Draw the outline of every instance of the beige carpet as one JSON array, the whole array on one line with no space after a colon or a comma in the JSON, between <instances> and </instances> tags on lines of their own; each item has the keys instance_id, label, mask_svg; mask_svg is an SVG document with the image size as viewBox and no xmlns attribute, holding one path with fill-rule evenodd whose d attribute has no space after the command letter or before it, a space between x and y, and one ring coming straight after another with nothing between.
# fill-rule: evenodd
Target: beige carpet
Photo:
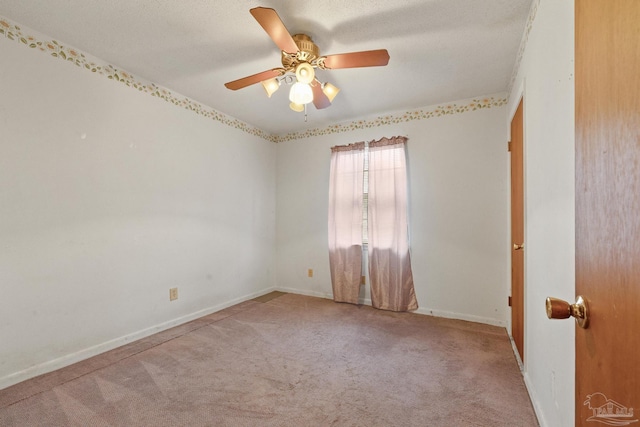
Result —
<instances>
[{"instance_id":1,"label":"beige carpet","mask_svg":"<svg viewBox=\"0 0 640 427\"><path fill-rule=\"evenodd\" d=\"M281 294L250 301L147 338L69 367L0 391L0 426L498 426L538 426L504 328L405 313L393 313L292 294Z\"/></svg>"}]
</instances>

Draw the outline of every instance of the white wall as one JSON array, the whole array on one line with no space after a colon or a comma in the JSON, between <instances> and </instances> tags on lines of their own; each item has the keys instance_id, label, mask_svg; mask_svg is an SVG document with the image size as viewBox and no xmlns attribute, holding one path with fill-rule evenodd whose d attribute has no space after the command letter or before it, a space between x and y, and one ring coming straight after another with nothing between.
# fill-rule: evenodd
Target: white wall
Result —
<instances>
[{"instance_id":1,"label":"white wall","mask_svg":"<svg viewBox=\"0 0 640 427\"><path fill-rule=\"evenodd\" d=\"M574 426L574 380L575 358L574 343L575 321L551 321L546 318L544 304L547 296L559 297L568 301L575 300L575 285L574 142L574 2L570 0L540 0L516 81L509 103L509 121L522 93L524 93L525 165L525 379L542 426Z\"/></svg>"},{"instance_id":2,"label":"white wall","mask_svg":"<svg viewBox=\"0 0 640 427\"><path fill-rule=\"evenodd\" d=\"M408 136L408 157L410 173L410 208L412 262L416 292L421 312L506 326L508 315L507 299L510 277L508 231L508 153L506 147L506 108L502 106L330 135L317 136L278 144L277 191L277 285L282 289L326 297L332 296L327 247L327 219L330 146L399 135ZM314 269L314 278L307 277L308 268Z\"/></svg>"},{"instance_id":3,"label":"white wall","mask_svg":"<svg viewBox=\"0 0 640 427\"><path fill-rule=\"evenodd\" d=\"M12 41L0 37L0 283L0 388L92 355L271 289L275 286L275 144L214 121ZM168 294L171 287L179 287L179 300L170 303Z\"/></svg>"}]
</instances>

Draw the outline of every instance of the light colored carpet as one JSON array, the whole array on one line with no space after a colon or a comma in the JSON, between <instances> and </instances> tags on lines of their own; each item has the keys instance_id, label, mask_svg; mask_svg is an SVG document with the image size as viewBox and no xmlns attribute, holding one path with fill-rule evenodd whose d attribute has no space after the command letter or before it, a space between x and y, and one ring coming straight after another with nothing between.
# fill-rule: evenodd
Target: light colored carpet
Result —
<instances>
[{"instance_id":1,"label":"light colored carpet","mask_svg":"<svg viewBox=\"0 0 640 427\"><path fill-rule=\"evenodd\" d=\"M0 426L498 426L538 426L504 328L406 313L394 313L293 294L283 294L263 302L249 301L66 368L0 391Z\"/></svg>"}]
</instances>

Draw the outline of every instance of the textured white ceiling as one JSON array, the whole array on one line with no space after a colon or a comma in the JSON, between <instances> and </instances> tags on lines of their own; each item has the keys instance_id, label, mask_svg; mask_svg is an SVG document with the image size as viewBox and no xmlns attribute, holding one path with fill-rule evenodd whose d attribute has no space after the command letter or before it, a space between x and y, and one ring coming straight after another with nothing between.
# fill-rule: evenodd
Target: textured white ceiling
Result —
<instances>
[{"instance_id":1,"label":"textured white ceiling","mask_svg":"<svg viewBox=\"0 0 640 427\"><path fill-rule=\"evenodd\" d=\"M113 65L271 133L280 134L391 112L401 111L499 92L507 90L530 5L531 0L331 0L320 1L298 0L229 1L211 0L0 0L0 14L15 21L104 60ZM226 90L224 83L281 65L279 50L250 14L249 9L258 6L275 8L291 34L305 33L311 36L323 55L384 48L390 52L390 63L385 67L317 71L321 80L330 82L342 89L330 107L321 111L310 105L307 124L303 115L288 109L288 91L284 87L268 99L260 84L235 91Z\"/></svg>"}]
</instances>

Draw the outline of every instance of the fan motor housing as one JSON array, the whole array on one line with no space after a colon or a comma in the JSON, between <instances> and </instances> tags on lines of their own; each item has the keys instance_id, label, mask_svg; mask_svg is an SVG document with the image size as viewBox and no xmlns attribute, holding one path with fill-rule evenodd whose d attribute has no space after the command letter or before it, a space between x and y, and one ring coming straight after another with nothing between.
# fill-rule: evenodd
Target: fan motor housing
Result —
<instances>
[{"instance_id":1,"label":"fan motor housing","mask_svg":"<svg viewBox=\"0 0 640 427\"><path fill-rule=\"evenodd\" d=\"M310 63L320 56L318 47L307 34L294 34L292 37L298 48L298 53L290 53L282 52L282 64L287 69L295 68L295 66L301 62L308 62Z\"/></svg>"}]
</instances>

